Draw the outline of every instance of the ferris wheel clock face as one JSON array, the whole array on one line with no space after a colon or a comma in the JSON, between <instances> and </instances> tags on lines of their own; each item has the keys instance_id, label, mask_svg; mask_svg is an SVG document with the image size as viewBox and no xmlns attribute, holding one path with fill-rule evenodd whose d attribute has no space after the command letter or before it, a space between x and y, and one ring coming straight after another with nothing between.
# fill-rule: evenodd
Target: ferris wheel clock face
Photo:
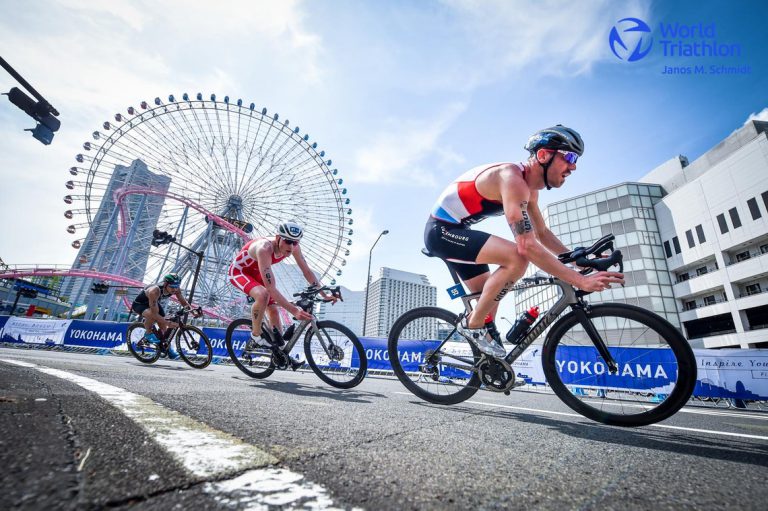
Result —
<instances>
[{"instance_id":1,"label":"ferris wheel clock face","mask_svg":"<svg viewBox=\"0 0 768 511\"><path fill-rule=\"evenodd\" d=\"M99 270L134 274L143 267L143 281L152 281L166 272L181 272L187 280L194 274L194 251L205 255L197 284L203 304L228 300L227 268L235 252L250 238L273 237L277 223L292 220L304 226L302 250L311 268L327 283L335 282L347 260L353 234L350 201L338 172L310 136L277 115L241 101L184 95L179 99L169 95L167 103L156 97L153 103L142 102L104 123L83 146L83 152L76 156L77 164L69 169L66 217L74 221L67 229L76 237L73 246L82 250L75 264L97 264ZM290 263L274 267L282 291L290 291L306 284L302 275ZM191 251L174 244L152 245L154 230L166 232ZM98 252L111 251L116 252L109 258Z\"/></svg>"}]
</instances>

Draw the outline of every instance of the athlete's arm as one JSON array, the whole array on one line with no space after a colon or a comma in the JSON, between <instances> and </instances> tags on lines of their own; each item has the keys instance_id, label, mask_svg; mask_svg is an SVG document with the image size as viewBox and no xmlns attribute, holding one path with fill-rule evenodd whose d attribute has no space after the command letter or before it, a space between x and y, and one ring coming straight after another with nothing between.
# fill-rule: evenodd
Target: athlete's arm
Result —
<instances>
[{"instance_id":1,"label":"athlete's arm","mask_svg":"<svg viewBox=\"0 0 768 511\"><path fill-rule=\"evenodd\" d=\"M538 191L530 191L530 199L528 205L528 214L530 219L536 236L540 243L554 254L559 254L570 251L551 231L546 224L538 206Z\"/></svg>"},{"instance_id":2,"label":"athlete's arm","mask_svg":"<svg viewBox=\"0 0 768 511\"><path fill-rule=\"evenodd\" d=\"M316 275L306 261L301 250L300 245L296 245L293 252L293 255L297 263L308 283L312 286L320 287L320 282ZM335 304L338 298L324 292L320 294L323 299L328 300Z\"/></svg>"},{"instance_id":3,"label":"athlete's arm","mask_svg":"<svg viewBox=\"0 0 768 511\"><path fill-rule=\"evenodd\" d=\"M608 288L612 282L623 283L622 274L610 272L600 272L587 276L582 275L564 265L537 240L528 211L528 205L530 201L530 192L522 177L511 175L502 180L501 189L502 200L506 219L513 233L519 254L527 260L531 262L544 271L580 289L592 292L601 291Z\"/></svg>"},{"instance_id":4,"label":"athlete's arm","mask_svg":"<svg viewBox=\"0 0 768 511\"><path fill-rule=\"evenodd\" d=\"M265 240L263 243L259 243L255 249L252 245L248 252L254 251L264 285L270 296L277 304L281 306L298 319L310 319L307 313L284 297L277 288L276 281L272 268L272 259L273 247L271 242Z\"/></svg>"}]
</instances>

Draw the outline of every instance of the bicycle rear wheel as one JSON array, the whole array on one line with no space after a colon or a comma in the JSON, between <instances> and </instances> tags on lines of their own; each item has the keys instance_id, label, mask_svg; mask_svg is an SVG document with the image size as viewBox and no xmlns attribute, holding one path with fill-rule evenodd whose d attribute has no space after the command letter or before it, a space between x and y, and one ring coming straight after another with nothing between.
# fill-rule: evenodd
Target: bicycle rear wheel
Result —
<instances>
[{"instance_id":1,"label":"bicycle rear wheel","mask_svg":"<svg viewBox=\"0 0 768 511\"><path fill-rule=\"evenodd\" d=\"M190 366L197 369L202 369L208 366L212 360L212 349L210 341L206 334L197 327L189 325L185 325L176 333L176 348L181 358Z\"/></svg>"},{"instance_id":2,"label":"bicycle rear wheel","mask_svg":"<svg viewBox=\"0 0 768 511\"><path fill-rule=\"evenodd\" d=\"M542 364L548 383L559 398L575 411L595 421L618 426L643 426L666 419L678 411L689 400L696 382L696 361L690 346L678 331L663 318L644 309L626 304L601 304L590 307L587 316L602 338L618 366L618 371L612 375L573 311L556 322L546 339L542 351Z\"/></svg>"},{"instance_id":3,"label":"bicycle rear wheel","mask_svg":"<svg viewBox=\"0 0 768 511\"><path fill-rule=\"evenodd\" d=\"M239 319L232 322L227 329L225 338L225 342L229 356L233 362L242 372L251 377L260 379L265 378L272 374L275 369L272 359L272 354L271 350L267 348L246 352L245 349L246 344L251 334L251 325L252 323L250 319ZM263 326L264 331L268 334L268 330Z\"/></svg>"},{"instance_id":4,"label":"bicycle rear wheel","mask_svg":"<svg viewBox=\"0 0 768 511\"><path fill-rule=\"evenodd\" d=\"M364 379L367 368L367 359L364 348L355 334L348 327L333 321L319 321L316 329L310 327L305 336L304 349L308 364L321 380L334 387L348 389L356 386Z\"/></svg>"},{"instance_id":5,"label":"bicycle rear wheel","mask_svg":"<svg viewBox=\"0 0 768 511\"><path fill-rule=\"evenodd\" d=\"M421 307L405 313L393 325L388 340L388 353L394 373L407 389L417 396L429 402L439 404L455 404L466 400L476 393L480 386L480 379L473 366L477 363L481 355L478 349L457 333L455 328L458 318L456 314L443 309L432 307ZM438 351L442 341L447 340Z\"/></svg>"},{"instance_id":6,"label":"bicycle rear wheel","mask_svg":"<svg viewBox=\"0 0 768 511\"><path fill-rule=\"evenodd\" d=\"M138 360L143 363L150 364L154 362L160 357L161 353L159 346L151 343L144 338L146 330L143 322L139 321L132 324L128 327L126 335L126 342L129 352Z\"/></svg>"}]
</instances>

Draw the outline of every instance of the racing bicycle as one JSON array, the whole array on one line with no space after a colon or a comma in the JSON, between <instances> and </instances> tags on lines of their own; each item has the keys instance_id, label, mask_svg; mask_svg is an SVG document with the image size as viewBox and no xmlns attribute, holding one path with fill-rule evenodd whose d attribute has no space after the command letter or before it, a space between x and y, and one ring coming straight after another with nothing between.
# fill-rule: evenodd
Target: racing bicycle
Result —
<instances>
[{"instance_id":1,"label":"racing bicycle","mask_svg":"<svg viewBox=\"0 0 768 511\"><path fill-rule=\"evenodd\" d=\"M175 339L176 350L183 361L195 369L202 369L208 366L212 360L213 351L209 338L202 330L194 326L186 324L186 317L189 312L201 312L201 308L192 309L183 307L166 319L179 325L163 331L153 324L153 333L160 340L160 344L154 344L145 338L146 330L143 321L134 322L127 329L126 341L128 349L135 358L144 363L150 364L155 362L163 355L168 356L172 341Z\"/></svg>"},{"instance_id":2,"label":"racing bicycle","mask_svg":"<svg viewBox=\"0 0 768 511\"><path fill-rule=\"evenodd\" d=\"M301 364L290 357L290 353L300 338L304 337L304 352L307 363L319 378L331 386L347 389L355 387L364 379L367 368L367 360L364 348L356 335L347 327L334 321L317 321L313 314L312 320L304 320L289 326L282 336L286 343L282 347L266 323L262 323L262 331L272 346L246 351L246 345L251 333L252 319L237 319L230 324L226 332L225 341L229 356L235 365L248 376L261 379L270 376L276 369L283 370L290 368L296 369ZM337 298L341 298L340 287L325 287L310 286L303 291L292 296L299 298L294 303L305 311L311 314L320 292L329 292Z\"/></svg>"},{"instance_id":3,"label":"racing bicycle","mask_svg":"<svg viewBox=\"0 0 768 511\"><path fill-rule=\"evenodd\" d=\"M532 348L540 352L543 377L554 392L567 406L586 417L605 424L621 426L642 426L664 420L678 411L690 398L696 382L696 362L692 349L678 330L664 318L643 308L623 303L589 304L584 298L589 292L581 291L554 277L537 275L524 279L514 290L523 291L542 286L558 286L560 297L519 339L512 339L512 349L501 359L481 353L476 346L457 333L456 326L472 309L472 303L481 293L466 294L456 273L449 266L455 285L448 290L462 299L465 309L460 315L437 307L421 307L405 313L394 323L388 338L388 353L395 374L410 392L429 402L450 405L467 400L481 388L507 394L517 386L535 379L532 374L516 374L513 365L518 359L529 364L528 373L536 371L529 352L521 359L526 350L549 328L543 343ZM586 274L616 266L623 272L622 252L613 248L614 235L608 234L588 248L579 247L557 257L565 264L575 263Z\"/></svg>"}]
</instances>

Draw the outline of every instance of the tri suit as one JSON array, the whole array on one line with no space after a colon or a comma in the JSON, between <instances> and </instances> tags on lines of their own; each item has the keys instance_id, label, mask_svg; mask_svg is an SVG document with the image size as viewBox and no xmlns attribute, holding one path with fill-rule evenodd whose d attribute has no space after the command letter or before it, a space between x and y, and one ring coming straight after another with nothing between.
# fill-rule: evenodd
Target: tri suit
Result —
<instances>
[{"instance_id":1,"label":"tri suit","mask_svg":"<svg viewBox=\"0 0 768 511\"><path fill-rule=\"evenodd\" d=\"M136 297L132 304L132 310L141 316L142 313L150 307L149 303L149 299L146 293L148 289L154 285L158 286L160 289L160 296L158 300L158 307L160 316L165 316L164 307L170 298L176 292L167 295L163 293L164 282L151 285L144 288Z\"/></svg>"},{"instance_id":2,"label":"tri suit","mask_svg":"<svg viewBox=\"0 0 768 511\"><path fill-rule=\"evenodd\" d=\"M523 163L493 163L475 167L460 176L443 191L433 208L424 233L424 243L429 252L445 261L465 281L489 271L489 265L475 263L480 251L491 235L481 231L472 230L470 226L489 217L503 215L503 202L483 197L476 188L476 181L486 171L504 165L512 165L524 173Z\"/></svg>"},{"instance_id":3,"label":"tri suit","mask_svg":"<svg viewBox=\"0 0 768 511\"><path fill-rule=\"evenodd\" d=\"M248 242L236 255L228 270L228 274L231 284L248 295L253 288L257 286L265 287L260 271L257 260L252 257L248 252L249 248L255 243L264 240L268 240L268 238L257 238ZM271 256L273 264L280 262L288 256L276 257L273 252ZM276 303L270 296L268 305L272 305Z\"/></svg>"}]
</instances>

